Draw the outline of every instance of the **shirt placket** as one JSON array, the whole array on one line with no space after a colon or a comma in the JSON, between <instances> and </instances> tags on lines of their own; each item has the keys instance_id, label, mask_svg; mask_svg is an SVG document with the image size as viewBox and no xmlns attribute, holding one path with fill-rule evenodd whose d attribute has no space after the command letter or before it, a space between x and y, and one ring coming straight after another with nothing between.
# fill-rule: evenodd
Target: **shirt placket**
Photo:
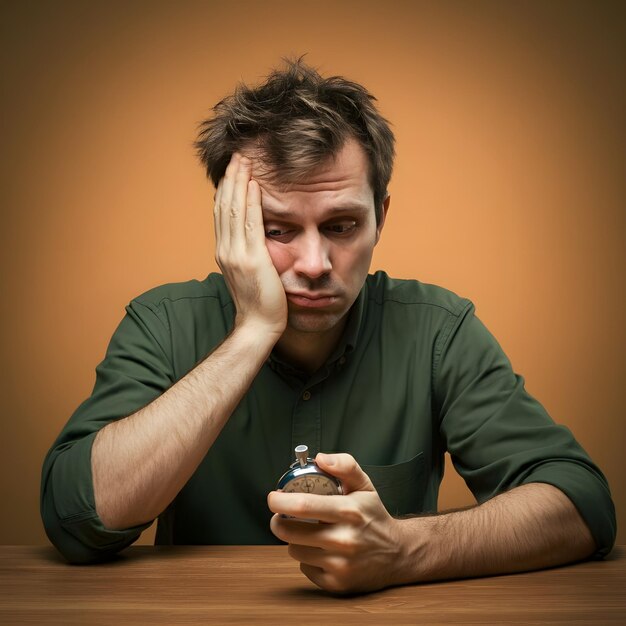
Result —
<instances>
[{"instance_id":1,"label":"shirt placket","mask_svg":"<svg viewBox=\"0 0 626 626\"><path fill-rule=\"evenodd\" d=\"M304 444L308 446L310 456L314 457L320 449L321 415L321 385L315 385L311 386L306 386L302 389L294 406L292 420L292 449L299 445Z\"/></svg>"}]
</instances>

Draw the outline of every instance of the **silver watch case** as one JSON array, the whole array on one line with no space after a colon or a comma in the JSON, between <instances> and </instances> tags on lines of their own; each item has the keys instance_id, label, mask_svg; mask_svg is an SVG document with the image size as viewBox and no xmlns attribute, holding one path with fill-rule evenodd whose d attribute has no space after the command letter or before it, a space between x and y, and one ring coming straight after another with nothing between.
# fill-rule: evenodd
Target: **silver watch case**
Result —
<instances>
[{"instance_id":1,"label":"silver watch case","mask_svg":"<svg viewBox=\"0 0 626 626\"><path fill-rule=\"evenodd\" d=\"M289 483L298 478L309 476L312 478L319 477L325 477L326 483L332 486L333 493L327 495L342 495L343 491L340 481L335 477L321 470L312 458L307 457L306 461L306 465L302 466L298 460L291 464L289 470L284 473L279 480L277 486L277 490L285 490Z\"/></svg>"}]
</instances>

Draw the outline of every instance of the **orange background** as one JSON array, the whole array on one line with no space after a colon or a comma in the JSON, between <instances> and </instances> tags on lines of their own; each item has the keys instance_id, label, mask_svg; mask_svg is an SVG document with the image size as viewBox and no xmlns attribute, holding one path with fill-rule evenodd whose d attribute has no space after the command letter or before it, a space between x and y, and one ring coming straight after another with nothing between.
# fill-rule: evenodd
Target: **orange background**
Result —
<instances>
[{"instance_id":1,"label":"orange background","mask_svg":"<svg viewBox=\"0 0 626 626\"><path fill-rule=\"evenodd\" d=\"M0 102L2 161L0 171L2 294L1 318L2 400L0 543L45 543L38 510L40 469L44 454L72 412L92 390L95 370L130 299L154 285L203 277L217 268L213 258L212 191L191 150L197 123L240 80L258 82L284 55L303 54L325 74L341 74L365 84L378 98L381 111L394 123L398 154L391 186L392 208L371 268L442 285L474 301L479 316L493 332L533 393L557 421L566 424L607 474L619 512L626 512L624 389L625 82L623 75L626 37L622 2L383 2L376 1L226 2L56 2L2 2L0 20L2 95ZM461 480L447 472L440 501L442 509L472 501ZM139 541L152 542L153 528Z\"/></svg>"}]
</instances>

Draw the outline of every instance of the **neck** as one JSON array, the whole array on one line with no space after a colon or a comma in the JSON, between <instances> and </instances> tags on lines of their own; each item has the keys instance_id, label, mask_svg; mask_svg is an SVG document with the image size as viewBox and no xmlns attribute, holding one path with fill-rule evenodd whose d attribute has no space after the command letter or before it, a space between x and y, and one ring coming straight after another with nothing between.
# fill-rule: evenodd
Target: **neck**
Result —
<instances>
[{"instance_id":1,"label":"neck","mask_svg":"<svg viewBox=\"0 0 626 626\"><path fill-rule=\"evenodd\" d=\"M345 315L333 328L320 332L305 332L294 330L288 326L276 345L275 350L279 356L293 365L309 374L318 370L326 361L338 344L346 324L348 315Z\"/></svg>"}]
</instances>

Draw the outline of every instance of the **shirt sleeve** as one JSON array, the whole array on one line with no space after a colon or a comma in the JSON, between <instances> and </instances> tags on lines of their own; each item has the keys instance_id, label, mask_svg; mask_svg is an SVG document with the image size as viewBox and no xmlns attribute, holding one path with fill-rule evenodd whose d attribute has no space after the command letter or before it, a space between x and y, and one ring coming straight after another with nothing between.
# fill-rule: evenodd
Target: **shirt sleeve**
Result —
<instances>
[{"instance_id":1,"label":"shirt sleeve","mask_svg":"<svg viewBox=\"0 0 626 626\"><path fill-rule=\"evenodd\" d=\"M597 546L595 557L600 558L609 553L615 541L616 529L615 510L606 478L566 427L555 423L541 404L525 390L523 377L514 372L508 359L495 339L475 315L473 305L469 302L460 316L451 316L448 325L437 341L434 360L434 395L439 410L440 430L455 467L479 502L483 502L502 492L522 484L539 482L551 484L565 493L576 507L588 526Z\"/></svg>"},{"instance_id":2,"label":"shirt sleeve","mask_svg":"<svg viewBox=\"0 0 626 626\"><path fill-rule=\"evenodd\" d=\"M69 562L76 563L96 562L110 557L135 541L152 522L139 526L122 530L108 530L97 515L95 508L91 467L91 448L97 432L109 423L132 414L147 405L169 388L174 382L171 364L167 320L160 318L158 308L133 300L126 308L126 314L113 334L104 359L96 368L96 381L91 396L76 409L47 454L43 463L40 499L40 507L43 524L49 539Z\"/></svg>"}]
</instances>

